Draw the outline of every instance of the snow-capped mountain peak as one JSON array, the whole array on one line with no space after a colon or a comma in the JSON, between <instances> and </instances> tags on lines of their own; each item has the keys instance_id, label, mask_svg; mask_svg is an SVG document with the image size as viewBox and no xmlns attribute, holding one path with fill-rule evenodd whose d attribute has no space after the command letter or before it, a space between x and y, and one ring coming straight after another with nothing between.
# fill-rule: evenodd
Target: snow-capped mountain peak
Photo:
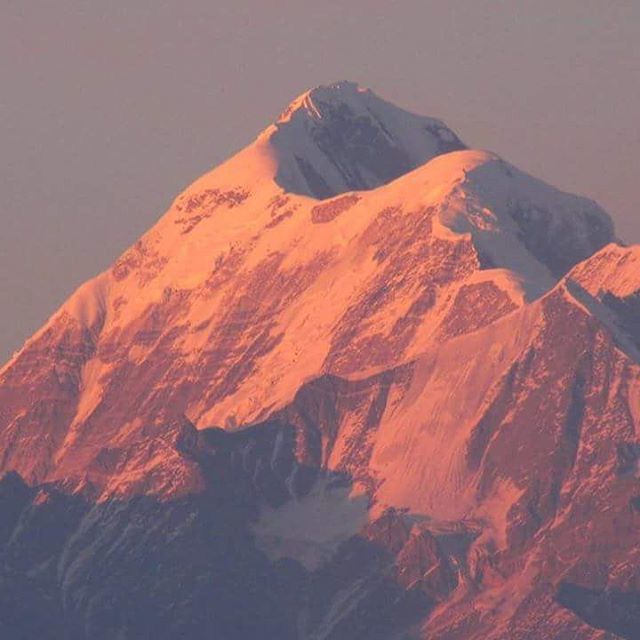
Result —
<instances>
[{"instance_id":1,"label":"snow-capped mountain peak","mask_svg":"<svg viewBox=\"0 0 640 640\"><path fill-rule=\"evenodd\" d=\"M336 106L340 104L349 105L356 108L372 97L377 98L369 89L361 87L356 83L344 80L332 83L328 85L320 85L306 91L294 98L277 119L275 123L281 125L290 121L295 117L299 117L303 114L314 119L322 119L323 115L322 109L327 105Z\"/></svg>"},{"instance_id":2,"label":"snow-capped mountain peak","mask_svg":"<svg viewBox=\"0 0 640 640\"><path fill-rule=\"evenodd\" d=\"M273 125L269 127L259 136L258 141L269 147L276 157L278 166L276 180L286 191L324 199L347 191L372 189L395 179L440 154L465 148L458 136L439 120L410 113L383 100L370 90L348 81L313 88L294 99Z\"/></svg>"}]
</instances>

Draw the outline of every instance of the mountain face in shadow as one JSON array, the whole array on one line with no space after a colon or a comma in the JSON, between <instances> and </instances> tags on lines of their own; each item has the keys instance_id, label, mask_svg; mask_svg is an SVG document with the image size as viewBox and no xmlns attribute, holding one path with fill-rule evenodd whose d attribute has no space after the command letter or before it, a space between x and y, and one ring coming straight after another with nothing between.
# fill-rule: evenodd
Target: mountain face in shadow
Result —
<instances>
[{"instance_id":1,"label":"mountain face in shadow","mask_svg":"<svg viewBox=\"0 0 640 640\"><path fill-rule=\"evenodd\" d=\"M5 637L84 638L138 637L143 638L295 638L331 628L332 637L384 637L417 621L455 588L456 574L436 537L419 524L410 525L392 509L332 547L330 556L312 570L285 556L271 561L260 544L270 542L266 531L260 531L261 509L276 512L295 500L319 511L326 500L335 509L363 519L369 506L365 495L349 496L353 484L347 474L296 463L296 428L278 419L235 434L216 429L198 431L184 420L175 446L202 469L206 484L202 493L164 501L145 496L96 502L83 495L70 495L53 486L28 487L17 474L6 474L0 485L0 505L3 515L3 569L0 587L2 630ZM356 599L334 621L333 603L338 591ZM321 546L335 528L322 522L323 531L310 531L308 545ZM323 549L301 549L308 559ZM433 575L421 581L426 570Z\"/></svg>"},{"instance_id":2,"label":"mountain face in shadow","mask_svg":"<svg viewBox=\"0 0 640 640\"><path fill-rule=\"evenodd\" d=\"M560 192L487 152L467 149L441 121L409 114L351 83L339 83L303 93L247 148L188 187L156 224L107 271L81 286L0 372L0 636L10 638L124 639L177 638L329 640L378 639L482 640L605 639L640 637L640 489L638 477L640 410L640 251L617 243L610 218L594 202Z\"/></svg>"}]
</instances>

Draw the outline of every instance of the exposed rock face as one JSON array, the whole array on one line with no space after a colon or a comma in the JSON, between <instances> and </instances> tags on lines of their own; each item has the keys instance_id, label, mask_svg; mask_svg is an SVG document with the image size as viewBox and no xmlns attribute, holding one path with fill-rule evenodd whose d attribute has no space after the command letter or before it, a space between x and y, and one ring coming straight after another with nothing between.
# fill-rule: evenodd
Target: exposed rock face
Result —
<instances>
[{"instance_id":1,"label":"exposed rock face","mask_svg":"<svg viewBox=\"0 0 640 640\"><path fill-rule=\"evenodd\" d=\"M616 245L610 218L592 202L559 192L485 152L467 150L441 122L408 114L347 82L302 95L254 144L189 187L150 231L106 272L82 287L0 372L0 512L0 633L8 637L53 638L389 639L510 640L640 638L640 487L638 480L640 405L640 268L636 249Z\"/></svg>"}]
</instances>

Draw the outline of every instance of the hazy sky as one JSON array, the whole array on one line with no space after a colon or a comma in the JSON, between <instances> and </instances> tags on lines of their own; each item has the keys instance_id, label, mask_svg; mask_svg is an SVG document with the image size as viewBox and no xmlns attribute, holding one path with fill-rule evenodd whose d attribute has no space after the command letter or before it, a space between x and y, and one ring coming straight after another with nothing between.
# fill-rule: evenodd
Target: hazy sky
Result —
<instances>
[{"instance_id":1,"label":"hazy sky","mask_svg":"<svg viewBox=\"0 0 640 640\"><path fill-rule=\"evenodd\" d=\"M640 7L639 0L488 1L422 0L212 0L44 1L0 0L0 361L21 344L81 282L101 271L162 214L178 190L249 142L296 95L317 84L350 78L410 110L444 119L469 145L494 150L521 168L560 187L598 200L613 216L622 239L640 242Z\"/></svg>"}]
</instances>

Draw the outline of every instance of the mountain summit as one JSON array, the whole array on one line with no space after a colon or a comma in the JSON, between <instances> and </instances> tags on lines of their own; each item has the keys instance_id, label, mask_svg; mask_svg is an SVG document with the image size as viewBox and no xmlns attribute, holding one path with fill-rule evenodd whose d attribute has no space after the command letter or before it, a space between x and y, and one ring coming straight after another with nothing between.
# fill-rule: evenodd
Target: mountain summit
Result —
<instances>
[{"instance_id":1,"label":"mountain summit","mask_svg":"<svg viewBox=\"0 0 640 640\"><path fill-rule=\"evenodd\" d=\"M371 189L382 185L418 167L439 154L465 148L456 135L439 120L414 115L383 100L370 91L350 82L341 82L307 91L291 102L276 121L262 132L253 143L215 171L220 178L224 166L233 183L241 179L256 185L261 176L276 182L285 192L325 199L349 191Z\"/></svg>"},{"instance_id":2,"label":"mountain summit","mask_svg":"<svg viewBox=\"0 0 640 640\"><path fill-rule=\"evenodd\" d=\"M273 150L278 160L277 181L286 191L308 195L318 198L326 198L348 191L370 189L380 186L414 169L439 154L465 148L457 136L440 121L411 114L381 99L369 90L350 82L339 82L331 85L318 87L303 94L293 101L272 127L268 128L261 137Z\"/></svg>"},{"instance_id":3,"label":"mountain summit","mask_svg":"<svg viewBox=\"0 0 640 640\"><path fill-rule=\"evenodd\" d=\"M9 637L127 638L326 639L541 640L554 637L593 640L637 637L640 572L637 537L640 515L637 480L640 419L640 283L637 249L618 245L610 217L592 201L556 190L488 152L469 149L440 121L407 113L354 84L341 82L301 94L251 145L189 186L152 228L106 271L81 286L0 372L0 551L0 632Z\"/></svg>"}]
</instances>

